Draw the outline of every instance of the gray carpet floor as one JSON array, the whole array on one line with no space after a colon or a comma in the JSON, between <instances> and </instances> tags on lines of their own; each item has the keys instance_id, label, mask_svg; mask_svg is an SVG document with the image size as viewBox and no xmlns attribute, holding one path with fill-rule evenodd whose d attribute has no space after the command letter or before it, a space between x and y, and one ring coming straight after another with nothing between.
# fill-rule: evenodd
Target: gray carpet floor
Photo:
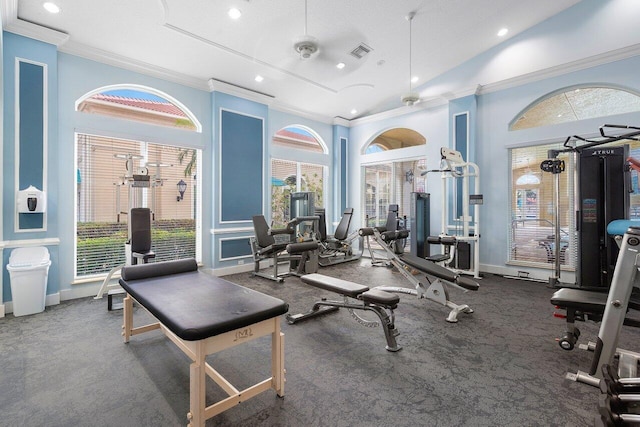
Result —
<instances>
[{"instance_id":1,"label":"gray carpet floor","mask_svg":"<svg viewBox=\"0 0 640 427\"><path fill-rule=\"evenodd\" d=\"M597 411L598 389L563 378L568 371L588 370L591 355L584 350L563 351L554 340L565 328L562 320L551 317L554 309L548 301L553 291L544 284L485 275L478 292L450 291L451 301L469 304L476 312L460 315L458 324L446 323L448 308L404 294L396 311L397 341L404 348L396 354L386 351L382 329L362 327L344 310L293 325L282 322L285 336L286 396L280 399L270 390L206 422L210 426L591 426ZM103 300L78 299L47 308L44 313L17 318L10 315L0 321L0 426L185 426L189 403L189 359L158 331L132 337L130 344L123 344L121 335L122 311L106 311L106 296ZM270 376L270 339L264 338L208 357L210 363L240 389ZM304 284L294 276L279 284L244 273L224 278L288 301L291 313L306 311L318 297L333 295ZM320 273L373 286L381 285L410 286L394 269L372 267L365 259L320 270ZM637 351L639 331L624 328L619 346ZM580 323L582 343L597 336L598 323ZM224 396L211 380L206 389L211 401ZM135 324L144 324L146 313L137 307Z\"/></svg>"}]
</instances>

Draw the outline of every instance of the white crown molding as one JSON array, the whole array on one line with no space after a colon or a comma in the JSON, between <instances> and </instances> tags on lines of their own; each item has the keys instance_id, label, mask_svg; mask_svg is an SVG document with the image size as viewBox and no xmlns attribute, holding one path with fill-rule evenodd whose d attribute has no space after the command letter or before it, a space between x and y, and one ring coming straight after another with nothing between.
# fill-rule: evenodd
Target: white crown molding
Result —
<instances>
[{"instance_id":1,"label":"white crown molding","mask_svg":"<svg viewBox=\"0 0 640 427\"><path fill-rule=\"evenodd\" d=\"M5 29L10 24L17 19L18 0L0 0L0 14L2 22L2 28Z\"/></svg>"},{"instance_id":2,"label":"white crown molding","mask_svg":"<svg viewBox=\"0 0 640 427\"><path fill-rule=\"evenodd\" d=\"M270 106L273 102L275 97L271 95L266 94L218 80L211 78L207 81L208 90L212 92L220 92L250 100L259 103Z\"/></svg>"},{"instance_id":3,"label":"white crown molding","mask_svg":"<svg viewBox=\"0 0 640 427\"><path fill-rule=\"evenodd\" d=\"M350 127L350 121L347 119L340 117L334 117L332 124L335 125L347 127Z\"/></svg>"},{"instance_id":4,"label":"white crown molding","mask_svg":"<svg viewBox=\"0 0 640 427\"><path fill-rule=\"evenodd\" d=\"M594 67L640 55L640 44L636 44L630 46L606 52L559 65L496 82L480 86L477 91L478 94L484 94L503 90L535 82Z\"/></svg>"},{"instance_id":5,"label":"white crown molding","mask_svg":"<svg viewBox=\"0 0 640 427\"><path fill-rule=\"evenodd\" d=\"M512 88L582 70L640 55L640 44L633 45L559 65L533 72L483 85L478 84L472 87L463 88L454 92L445 93L438 97L432 99L427 103L422 102L412 107L402 107L367 116L349 121L351 126L373 122L412 113L417 109L424 109L436 107L451 100L462 98L471 95L480 95Z\"/></svg>"},{"instance_id":6,"label":"white crown molding","mask_svg":"<svg viewBox=\"0 0 640 427\"><path fill-rule=\"evenodd\" d=\"M16 34L47 43L52 44L58 47L64 44L70 39L68 34L16 18L9 23L4 28L5 30Z\"/></svg>"}]
</instances>

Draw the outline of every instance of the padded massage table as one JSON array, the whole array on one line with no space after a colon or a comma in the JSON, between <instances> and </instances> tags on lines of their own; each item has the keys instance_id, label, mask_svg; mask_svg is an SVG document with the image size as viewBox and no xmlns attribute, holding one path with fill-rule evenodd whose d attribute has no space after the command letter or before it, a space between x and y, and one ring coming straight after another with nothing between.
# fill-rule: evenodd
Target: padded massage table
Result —
<instances>
[{"instance_id":1,"label":"padded massage table","mask_svg":"<svg viewBox=\"0 0 640 427\"><path fill-rule=\"evenodd\" d=\"M280 316L288 312L288 305L281 300L198 271L195 259L187 259L123 267L120 283L127 294L124 300L124 342L128 343L131 336L160 328L193 362L190 367L190 411L187 415L189 426L204 426L206 420L270 388L274 389L278 396L284 396L284 335L280 329ZM272 336L271 377L243 390L239 391L205 361L206 356L266 335ZM230 396L218 402L206 407L205 394L206 376L211 378ZM159 321L145 326L133 327L133 304L134 300Z\"/></svg>"}]
</instances>

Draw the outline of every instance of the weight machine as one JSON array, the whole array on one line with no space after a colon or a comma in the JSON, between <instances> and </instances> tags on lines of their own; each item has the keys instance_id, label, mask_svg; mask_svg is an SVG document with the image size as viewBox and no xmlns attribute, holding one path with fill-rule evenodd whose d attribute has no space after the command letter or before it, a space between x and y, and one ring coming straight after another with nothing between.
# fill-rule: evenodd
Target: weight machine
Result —
<instances>
[{"instance_id":1,"label":"weight machine","mask_svg":"<svg viewBox=\"0 0 640 427\"><path fill-rule=\"evenodd\" d=\"M443 205L441 223L441 233L436 237L428 237L427 242L433 244L441 244L444 248L444 255L432 255L425 258L444 264L449 268L460 273L471 274L475 278L480 278L479 269L479 249L480 227L479 207L483 202L483 196L480 192L479 169L475 163L465 161L459 151L452 150L446 147L441 147L440 169L424 171L421 176L435 171L441 174ZM421 209L416 209L416 215L424 214L424 204ZM417 199L415 207L419 206L426 201ZM471 180L473 180L473 193L471 193ZM429 197L420 197L427 200ZM454 195L451 199L447 196Z\"/></svg>"},{"instance_id":2,"label":"weight machine","mask_svg":"<svg viewBox=\"0 0 640 427\"><path fill-rule=\"evenodd\" d=\"M143 156L127 153L129 154L115 154L114 158L125 160L125 174L115 183L116 205L116 218L119 223L124 215L128 218L128 238L125 244L125 265L134 265L140 263L146 263L151 259L155 258L155 254L151 249L151 221L154 216L154 210L141 207L146 204L144 189L151 189L151 206L155 208L155 188L162 186L164 182L160 174L160 168L173 165L158 163L147 163L147 166L135 167L134 160L143 160ZM110 269L94 299L101 299L106 291L108 295L108 310L113 309L112 296L123 293L117 284L111 285L109 284L115 274L119 272L124 265L120 265ZM123 187L128 187L127 211L123 211L121 207L121 191ZM155 167L156 171L153 177L149 174L149 167Z\"/></svg>"},{"instance_id":3,"label":"weight machine","mask_svg":"<svg viewBox=\"0 0 640 427\"><path fill-rule=\"evenodd\" d=\"M576 285L583 289L605 290L610 287L618 253L618 246L613 238L607 234L607 225L615 220L629 219L629 212L631 185L628 145L604 148L595 148L600 146L623 140L640 140L640 127L605 124L599 128L601 139L590 139L575 135L567 137L561 149L548 150L548 159L543 161L540 166L542 171L554 174L554 273L549 279L549 286L553 287L558 286L561 272L561 254L559 198L560 187L559 176L565 169L565 161L557 157L564 153L569 153L574 156L576 167L576 220L577 250ZM619 135L611 135L611 130L626 130Z\"/></svg>"}]
</instances>

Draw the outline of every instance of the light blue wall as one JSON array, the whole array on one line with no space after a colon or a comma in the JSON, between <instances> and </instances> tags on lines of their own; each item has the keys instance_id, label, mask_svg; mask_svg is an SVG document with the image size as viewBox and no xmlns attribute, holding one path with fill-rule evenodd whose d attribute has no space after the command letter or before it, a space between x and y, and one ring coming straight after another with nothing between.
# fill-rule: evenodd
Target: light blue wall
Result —
<instances>
[{"instance_id":1,"label":"light blue wall","mask_svg":"<svg viewBox=\"0 0 640 427\"><path fill-rule=\"evenodd\" d=\"M75 133L79 132L146 141L204 149L202 169L207 172L212 169L210 141L212 129L210 114L210 94L206 92L63 53L58 54L59 81L59 95L57 108L59 112L59 132L58 143L55 149L58 154L59 169L58 184L61 190L57 201L60 208L60 249L61 257L66 260L60 267L61 289L72 289L76 292L81 292L80 287L85 285L72 285L74 274L74 192L68 190L75 187L76 177L76 168L74 156ZM179 101L196 116L202 125L202 133L157 126L95 114L86 114L75 110L75 102L89 92L102 87L121 84L139 85L152 88L162 92ZM202 182L203 206L211 204L212 181L205 176ZM210 267L210 238L208 233L202 233L203 243L203 263ZM203 217L203 228L210 229L211 218L205 210Z\"/></svg>"},{"instance_id":2,"label":"light blue wall","mask_svg":"<svg viewBox=\"0 0 640 427\"><path fill-rule=\"evenodd\" d=\"M213 197L207 206L212 211L213 225L210 230L212 238L211 243L212 266L217 269L235 266L251 262L249 239L253 234L251 216L262 213L259 207L253 212L244 212L243 216L248 219L223 222L220 197L224 188L224 194L235 194L253 198L262 196L262 204L265 205L267 186L266 166L267 162L267 153L266 135L269 117L269 111L266 105L223 93L216 92L211 94L213 108L211 113L214 124L212 158L214 168L213 179ZM242 180L226 180L220 175L222 140L222 111L240 119L245 118L261 125L260 135L251 136L259 138L257 142L262 144L262 153L248 153L246 158L247 164L242 168L254 169L262 166L262 177L256 182L246 183ZM225 132L234 133L233 129L225 127ZM240 250L245 247L245 256ZM229 122L225 126L232 126Z\"/></svg>"},{"instance_id":3,"label":"light blue wall","mask_svg":"<svg viewBox=\"0 0 640 427\"><path fill-rule=\"evenodd\" d=\"M12 248L20 244L19 241L34 239L54 239L58 237L58 223L59 213L56 201L58 194L57 180L58 168L56 147L57 141L58 118L56 104L58 96L58 75L56 46L7 33L3 33L3 66L3 163L2 168L3 180L2 195L3 225L3 238L6 248L2 256L3 294L4 301L11 301L9 276L6 268ZM45 227L46 231L15 232L15 197L18 184L15 180L16 167L15 163L16 113L16 58L32 61L46 65L46 74L47 78L44 91L47 97L47 126L45 131L48 142L47 159L47 193L48 202ZM59 247L53 244L47 245L52 261L52 265L49 271L50 278L47 289L47 294L56 294L60 291L59 268ZM38 149L42 152L41 144ZM28 140L22 143L29 144Z\"/></svg>"},{"instance_id":4,"label":"light blue wall","mask_svg":"<svg viewBox=\"0 0 640 427\"><path fill-rule=\"evenodd\" d=\"M481 263L491 265L504 265L508 252L508 234L510 221L509 210L509 194L510 170L508 147L521 144L532 144L548 142L561 142L571 135L596 135L600 126L605 123L624 124L638 126L640 122L640 113L635 113L603 118L584 120L539 128L512 131L508 130L509 122L525 107L540 97L556 90L578 84L600 83L620 86L640 91L640 83L636 71L640 65L640 56L630 59L616 62L517 87L480 96L478 101L479 115L477 161L481 171L481 185L484 195L484 204L481 211L483 233L481 241Z\"/></svg>"}]
</instances>

